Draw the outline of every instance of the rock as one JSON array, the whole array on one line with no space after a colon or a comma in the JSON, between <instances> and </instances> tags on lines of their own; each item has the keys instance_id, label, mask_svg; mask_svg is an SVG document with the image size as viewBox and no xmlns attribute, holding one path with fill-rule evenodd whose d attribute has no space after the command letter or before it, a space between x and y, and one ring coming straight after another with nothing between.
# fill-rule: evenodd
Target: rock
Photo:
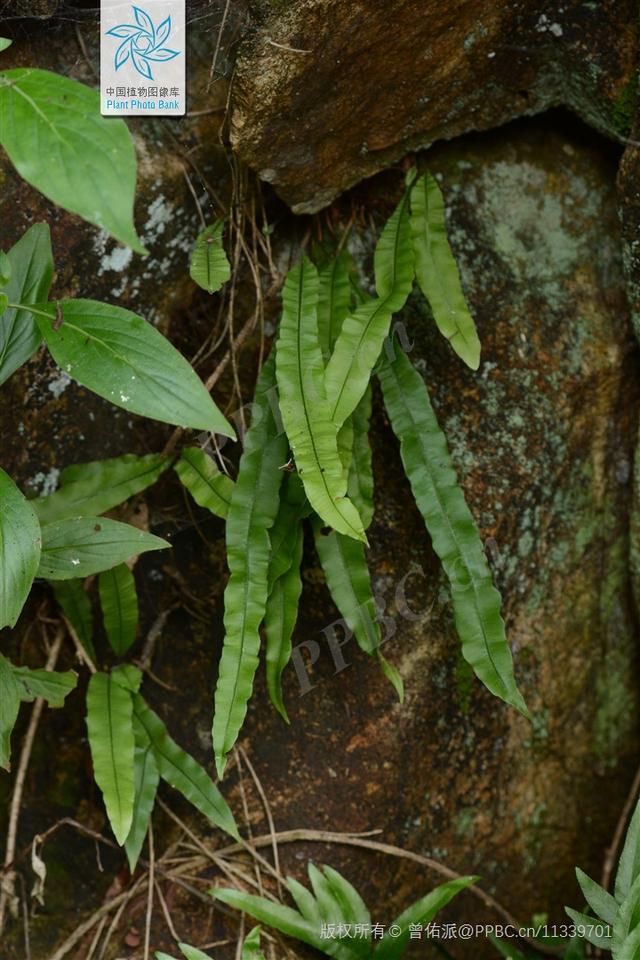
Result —
<instances>
[{"instance_id":1,"label":"rock","mask_svg":"<svg viewBox=\"0 0 640 960\"><path fill-rule=\"evenodd\" d=\"M233 88L232 139L239 156L271 184L296 213L317 211L354 183L392 164L409 152L468 131L490 129L518 116L537 113L553 105L565 104L595 128L614 138L627 136L635 91L637 20L634 2L610 0L596 5L585 0L550 5L544 0L514 0L506 5L487 0L450 4L429 0L404 0L391 6L384 0L302 0L284 4L277 0L255 0L253 9L260 23L244 42L237 60Z\"/></svg>"}]
</instances>

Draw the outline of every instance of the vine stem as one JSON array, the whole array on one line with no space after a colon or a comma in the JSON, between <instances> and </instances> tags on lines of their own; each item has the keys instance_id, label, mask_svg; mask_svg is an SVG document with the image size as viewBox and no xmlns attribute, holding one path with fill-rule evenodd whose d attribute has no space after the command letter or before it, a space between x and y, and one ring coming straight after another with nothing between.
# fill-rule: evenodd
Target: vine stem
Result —
<instances>
[{"instance_id":1,"label":"vine stem","mask_svg":"<svg viewBox=\"0 0 640 960\"><path fill-rule=\"evenodd\" d=\"M44 700L38 697L34 703L28 727L24 738L11 799L4 860L4 867L8 866L14 861L16 846L18 825L26 776L36 734L44 706ZM12 869L4 875L0 889L0 938L4 930L6 912L15 892L15 873ZM64 638L64 630L59 628L55 636L44 668L50 672L55 668Z\"/></svg>"}]
</instances>

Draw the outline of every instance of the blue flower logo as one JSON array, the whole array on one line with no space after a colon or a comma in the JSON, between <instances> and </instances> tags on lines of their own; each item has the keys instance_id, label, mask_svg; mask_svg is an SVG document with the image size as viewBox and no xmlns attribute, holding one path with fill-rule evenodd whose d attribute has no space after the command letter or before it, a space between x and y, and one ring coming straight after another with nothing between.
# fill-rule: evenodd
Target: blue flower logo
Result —
<instances>
[{"instance_id":1,"label":"blue flower logo","mask_svg":"<svg viewBox=\"0 0 640 960\"><path fill-rule=\"evenodd\" d=\"M115 68L117 70L130 60L138 73L149 80L154 80L151 62L163 62L171 60L179 55L179 51L163 46L169 38L172 28L170 15L156 27L148 13L139 7L132 5L135 23L129 24L120 24L108 30L106 34L123 40L116 50L114 58Z\"/></svg>"}]
</instances>

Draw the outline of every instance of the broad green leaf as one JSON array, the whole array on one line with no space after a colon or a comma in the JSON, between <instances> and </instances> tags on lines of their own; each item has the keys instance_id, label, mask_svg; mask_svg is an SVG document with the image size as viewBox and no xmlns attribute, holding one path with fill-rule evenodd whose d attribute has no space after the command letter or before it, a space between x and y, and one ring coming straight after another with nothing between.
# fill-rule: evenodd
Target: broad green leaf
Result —
<instances>
[{"instance_id":1,"label":"broad green leaf","mask_svg":"<svg viewBox=\"0 0 640 960\"><path fill-rule=\"evenodd\" d=\"M93 641L93 613L90 600L84 588L81 580L74 579L63 581L52 582L55 599L74 629L79 641L91 660L95 662L96 656Z\"/></svg>"},{"instance_id":2,"label":"broad green leaf","mask_svg":"<svg viewBox=\"0 0 640 960\"><path fill-rule=\"evenodd\" d=\"M74 671L58 672L41 669L31 669L24 666L18 667L14 666L13 671L19 687L20 701L31 702L39 697L44 699L51 708L63 707L65 698L77 686L77 675Z\"/></svg>"},{"instance_id":3,"label":"broad green leaf","mask_svg":"<svg viewBox=\"0 0 640 960\"><path fill-rule=\"evenodd\" d=\"M63 471L61 478L62 484L59 489L45 497L31 501L42 524L73 517L96 516L110 510L153 484L169 465L168 459L160 454L141 456L126 454L121 457L75 465Z\"/></svg>"},{"instance_id":4,"label":"broad green leaf","mask_svg":"<svg viewBox=\"0 0 640 960\"><path fill-rule=\"evenodd\" d=\"M13 42L11 39L0 37L0 52L2 52L10 46Z\"/></svg>"},{"instance_id":5,"label":"broad green leaf","mask_svg":"<svg viewBox=\"0 0 640 960\"><path fill-rule=\"evenodd\" d=\"M260 936L261 930L260 926L255 926L244 939L241 956L241 960L265 960L264 955L261 949L260 940Z\"/></svg>"},{"instance_id":6,"label":"broad green leaf","mask_svg":"<svg viewBox=\"0 0 640 960\"><path fill-rule=\"evenodd\" d=\"M595 916L598 917L608 924L613 924L618 910L618 905L614 897L605 890L580 869L576 868L576 876L581 889L587 903L594 912Z\"/></svg>"},{"instance_id":7,"label":"broad green leaf","mask_svg":"<svg viewBox=\"0 0 640 960\"><path fill-rule=\"evenodd\" d=\"M369 526L373 517L374 507L374 485L372 467L372 452L369 440L369 425L371 416L372 400L371 384L369 384L362 398L352 415L351 420L353 434L352 445L352 453L348 481L348 493L360 513L365 529Z\"/></svg>"},{"instance_id":8,"label":"broad green leaf","mask_svg":"<svg viewBox=\"0 0 640 960\"><path fill-rule=\"evenodd\" d=\"M317 272L309 260L304 259L288 273L283 292L283 309L276 355L276 367L282 417L299 474L310 502L326 524L349 536L366 541L362 523L356 509L346 495L347 478L338 454L337 431L333 425L324 386L322 357L319 344L316 308L318 291Z\"/></svg>"},{"instance_id":9,"label":"broad green leaf","mask_svg":"<svg viewBox=\"0 0 640 960\"><path fill-rule=\"evenodd\" d=\"M136 174L136 160L132 139L123 120L101 117L99 93L85 85L55 73L33 68L18 68L0 72L0 142L20 175L50 200L110 233L118 240L140 253L146 252L136 233L133 221L133 208Z\"/></svg>"},{"instance_id":10,"label":"broad green leaf","mask_svg":"<svg viewBox=\"0 0 640 960\"><path fill-rule=\"evenodd\" d=\"M11 277L3 291L7 295L9 302L28 304L44 301L49 295L54 269L49 227L47 223L38 223L29 228L7 254L11 269ZM12 373L31 357L41 343L42 337L32 314L27 311L9 307L0 317L0 384L4 383Z\"/></svg>"},{"instance_id":11,"label":"broad green leaf","mask_svg":"<svg viewBox=\"0 0 640 960\"><path fill-rule=\"evenodd\" d=\"M352 945L321 937L320 927L305 920L293 909L257 896L231 889L216 889L211 891L213 897L220 901L248 914L256 920L266 924L286 935L293 937L338 960L350 960L357 956Z\"/></svg>"},{"instance_id":12,"label":"broad green leaf","mask_svg":"<svg viewBox=\"0 0 640 960\"><path fill-rule=\"evenodd\" d=\"M182 451L179 460L175 463L174 468L183 486L187 489L198 505L208 510L216 516L225 519L228 512L234 485L233 481L219 470L211 457L198 447L188 447Z\"/></svg>"},{"instance_id":13,"label":"broad green leaf","mask_svg":"<svg viewBox=\"0 0 640 960\"><path fill-rule=\"evenodd\" d=\"M110 402L131 412L164 422L219 433L235 439L233 429L214 403L202 382L187 361L156 328L139 316L125 309L96 301L79 299L60 301L56 304L39 303L34 310L38 326L54 359L70 377Z\"/></svg>"},{"instance_id":14,"label":"broad green leaf","mask_svg":"<svg viewBox=\"0 0 640 960\"><path fill-rule=\"evenodd\" d=\"M640 874L640 802L638 802L628 827L622 852L619 859L614 891L616 900L620 905L627 896L636 879Z\"/></svg>"},{"instance_id":15,"label":"broad green leaf","mask_svg":"<svg viewBox=\"0 0 640 960\"><path fill-rule=\"evenodd\" d=\"M63 520L42 526L42 548L38 576L53 580L66 580L98 573L144 552L166 548L170 545L164 540L127 524L101 517L88 517Z\"/></svg>"},{"instance_id":16,"label":"broad green leaf","mask_svg":"<svg viewBox=\"0 0 640 960\"><path fill-rule=\"evenodd\" d=\"M228 753L234 744L244 721L257 667L260 641L259 629L265 614L268 592L268 576L270 552L269 531L275 521L279 503L279 489L283 474L281 468L286 459L287 445L285 435L279 430L269 403L274 387L274 364L272 355L265 365L258 381L253 407L252 422L245 436L245 443L226 521L227 560L230 574L224 596L224 640L215 695L213 726L213 745L218 774L222 778Z\"/></svg>"},{"instance_id":17,"label":"broad green leaf","mask_svg":"<svg viewBox=\"0 0 640 960\"><path fill-rule=\"evenodd\" d=\"M10 771L10 757L11 751L10 738L18 715L20 700L20 691L12 664L0 653L0 768Z\"/></svg>"},{"instance_id":18,"label":"broad green leaf","mask_svg":"<svg viewBox=\"0 0 640 960\"><path fill-rule=\"evenodd\" d=\"M377 960L399 960L405 950L410 938L410 925L416 923L425 925L430 923L441 909L453 899L456 895L467 887L476 882L478 878L474 876L464 876L440 885L424 897L417 901L400 914L387 929L374 950L373 955ZM400 927L402 933L398 936L392 936L390 930L392 926Z\"/></svg>"},{"instance_id":19,"label":"broad green leaf","mask_svg":"<svg viewBox=\"0 0 640 960\"><path fill-rule=\"evenodd\" d=\"M0 251L0 287L5 287L10 281L12 273L12 268L10 258L2 251Z\"/></svg>"},{"instance_id":20,"label":"broad green leaf","mask_svg":"<svg viewBox=\"0 0 640 960\"><path fill-rule=\"evenodd\" d=\"M285 721L289 722L282 691L282 674L291 657L292 647L292 635L297 619L299 601L302 589L300 570L303 548L303 528L299 519L290 526L294 540L289 552L285 555L289 561L289 568L276 578L269 591L264 620L266 640L266 673L268 690L272 702Z\"/></svg>"},{"instance_id":21,"label":"broad green leaf","mask_svg":"<svg viewBox=\"0 0 640 960\"><path fill-rule=\"evenodd\" d=\"M610 950L611 948L612 939L610 935L600 936L596 933L596 927L601 926L598 920L585 914L565 906L565 911L577 926L584 929L583 936L585 940L597 947Z\"/></svg>"},{"instance_id":22,"label":"broad green leaf","mask_svg":"<svg viewBox=\"0 0 640 960\"><path fill-rule=\"evenodd\" d=\"M190 269L190 276L201 288L212 294L221 288L223 284L229 280L231 274L230 265L222 243L224 221L219 221L207 227L198 235L192 255Z\"/></svg>"},{"instance_id":23,"label":"broad green leaf","mask_svg":"<svg viewBox=\"0 0 640 960\"><path fill-rule=\"evenodd\" d=\"M349 311L350 303L349 256L347 251L343 250L338 256L330 260L318 273L319 282L317 311L319 344L324 361L328 361L333 351L343 322Z\"/></svg>"},{"instance_id":24,"label":"broad green leaf","mask_svg":"<svg viewBox=\"0 0 640 960\"><path fill-rule=\"evenodd\" d=\"M381 643L380 629L377 620L377 613L372 591L371 581L363 545L336 532L324 533L322 523L317 517L312 522L316 548L322 565L328 587L335 604L362 649L369 654L375 654Z\"/></svg>"},{"instance_id":25,"label":"broad green leaf","mask_svg":"<svg viewBox=\"0 0 640 960\"><path fill-rule=\"evenodd\" d=\"M379 356L388 333L392 315L402 309L411 290L414 274L408 207L408 192L403 198L384 228L377 245L374 257L374 269L377 297L358 306L344 321L325 374L325 385L333 422L340 427L355 409L367 388L373 368Z\"/></svg>"},{"instance_id":26,"label":"broad green leaf","mask_svg":"<svg viewBox=\"0 0 640 960\"><path fill-rule=\"evenodd\" d=\"M0 630L6 626L14 626L25 602L37 571L41 552L41 533L37 517L33 508L6 473L0 469Z\"/></svg>"},{"instance_id":27,"label":"broad green leaf","mask_svg":"<svg viewBox=\"0 0 640 960\"><path fill-rule=\"evenodd\" d=\"M287 474L280 488L280 502L276 519L270 531L271 552L268 579L270 592L276 580L290 569L293 555L297 546L299 533L298 528L301 520L310 514L311 510L305 495L303 486L298 476L294 474Z\"/></svg>"},{"instance_id":28,"label":"broad green leaf","mask_svg":"<svg viewBox=\"0 0 640 960\"><path fill-rule=\"evenodd\" d=\"M127 565L123 563L100 573L98 585L104 625L110 645L117 656L123 656L135 640L138 626L138 600L134 575Z\"/></svg>"},{"instance_id":29,"label":"broad green leaf","mask_svg":"<svg viewBox=\"0 0 640 960\"><path fill-rule=\"evenodd\" d=\"M411 192L411 225L416 275L423 294L429 302L438 328L457 354L474 371L479 368L481 347L474 323L465 299L456 262L453 256L447 237L444 202L439 186L432 175L426 174L417 181Z\"/></svg>"},{"instance_id":30,"label":"broad green leaf","mask_svg":"<svg viewBox=\"0 0 640 960\"><path fill-rule=\"evenodd\" d=\"M151 742L161 777L180 793L215 825L236 839L240 839L232 813L220 792L202 766L192 757L184 751L171 739L164 724L155 712L150 708L139 694L133 696L135 716L147 740Z\"/></svg>"},{"instance_id":31,"label":"broad green leaf","mask_svg":"<svg viewBox=\"0 0 640 960\"><path fill-rule=\"evenodd\" d=\"M135 796L131 828L124 844L131 872L135 870L148 829L150 819L154 806L159 779L158 767L152 745L146 736L136 737L134 759L134 778ZM134 734L140 728L136 720L134 724Z\"/></svg>"},{"instance_id":32,"label":"broad green leaf","mask_svg":"<svg viewBox=\"0 0 640 960\"><path fill-rule=\"evenodd\" d=\"M438 424L423 380L402 351L396 348L394 361L384 360L379 369L385 404L394 432L399 439L401 456L414 496L450 584L456 626L465 659L488 689L527 716L527 708L515 683L512 659L500 610L501 598L494 585L478 531L457 479L445 438Z\"/></svg>"},{"instance_id":33,"label":"broad green leaf","mask_svg":"<svg viewBox=\"0 0 640 960\"><path fill-rule=\"evenodd\" d=\"M87 694L87 727L93 763L95 781L102 792L108 817L115 836L120 845L124 845L132 824L135 794L134 779L134 753L133 708L130 693L110 676L103 673L96 673L90 679Z\"/></svg>"}]
</instances>

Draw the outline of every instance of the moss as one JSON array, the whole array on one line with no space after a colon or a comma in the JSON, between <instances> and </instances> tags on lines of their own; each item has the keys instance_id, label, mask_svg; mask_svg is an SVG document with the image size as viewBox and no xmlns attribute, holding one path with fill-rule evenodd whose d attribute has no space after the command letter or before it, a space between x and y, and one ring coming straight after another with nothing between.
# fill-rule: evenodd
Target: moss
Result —
<instances>
[{"instance_id":1,"label":"moss","mask_svg":"<svg viewBox=\"0 0 640 960\"><path fill-rule=\"evenodd\" d=\"M636 104L638 83L638 75L636 71L633 76L623 88L621 92L614 102L611 109L611 121L614 128L619 135L625 139L629 137L631 132L634 120Z\"/></svg>"}]
</instances>

